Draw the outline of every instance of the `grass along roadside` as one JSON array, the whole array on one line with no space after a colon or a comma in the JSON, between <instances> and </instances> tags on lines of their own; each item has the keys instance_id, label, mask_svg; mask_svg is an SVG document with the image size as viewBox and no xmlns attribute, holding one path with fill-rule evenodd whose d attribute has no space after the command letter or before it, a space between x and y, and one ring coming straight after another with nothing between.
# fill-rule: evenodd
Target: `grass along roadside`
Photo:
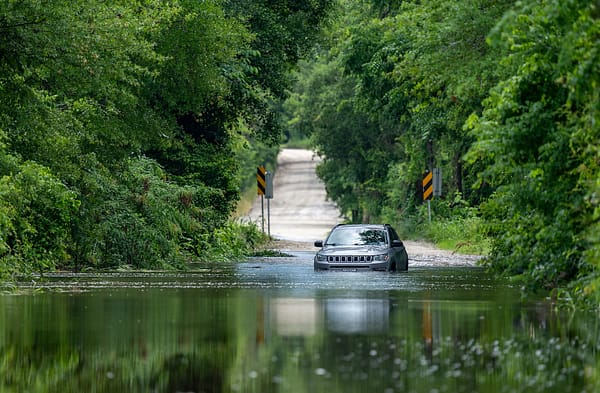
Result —
<instances>
[{"instance_id":1,"label":"grass along roadside","mask_svg":"<svg viewBox=\"0 0 600 393\"><path fill-rule=\"evenodd\" d=\"M398 225L398 227L401 237L412 240L424 240L431 243L438 248L460 254L480 255L484 256L489 254L490 248L490 239L485 236L482 219L478 217L460 217L451 219L435 219L430 222L414 219L407 220Z\"/></svg>"},{"instance_id":2,"label":"grass along roadside","mask_svg":"<svg viewBox=\"0 0 600 393\"><path fill-rule=\"evenodd\" d=\"M477 217L471 217L467 218L462 218L451 220L444 220L425 224L425 236L437 246L442 249L451 250L456 253L467 254L487 255L490 250L490 240L483 234L483 220Z\"/></svg>"}]
</instances>

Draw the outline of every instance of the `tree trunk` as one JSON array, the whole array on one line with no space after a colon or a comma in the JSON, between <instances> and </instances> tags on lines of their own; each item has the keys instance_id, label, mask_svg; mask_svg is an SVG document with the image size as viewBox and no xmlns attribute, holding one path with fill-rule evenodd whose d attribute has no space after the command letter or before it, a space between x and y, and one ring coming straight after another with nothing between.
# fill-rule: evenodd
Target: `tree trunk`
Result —
<instances>
[{"instance_id":1,"label":"tree trunk","mask_svg":"<svg viewBox=\"0 0 600 393\"><path fill-rule=\"evenodd\" d=\"M463 165L462 161L461 154L460 152L457 152L455 156L454 164L455 172L456 190L462 195L463 195Z\"/></svg>"}]
</instances>

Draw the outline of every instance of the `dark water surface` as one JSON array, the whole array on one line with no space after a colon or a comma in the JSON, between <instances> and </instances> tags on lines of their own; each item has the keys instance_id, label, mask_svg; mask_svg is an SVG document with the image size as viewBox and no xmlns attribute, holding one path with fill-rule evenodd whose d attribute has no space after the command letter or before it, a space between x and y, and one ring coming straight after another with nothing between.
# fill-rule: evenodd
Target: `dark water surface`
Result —
<instances>
[{"instance_id":1,"label":"dark water surface","mask_svg":"<svg viewBox=\"0 0 600 393\"><path fill-rule=\"evenodd\" d=\"M300 253L294 258L258 259L239 264L230 264L193 273L64 274L23 282L19 294L0 294L0 392L345 392L600 392L600 326L597 316L556 311L546 298L522 300L519 290L475 267L413 267L406 273L393 274L374 272L313 272L310 253Z\"/></svg>"}]
</instances>

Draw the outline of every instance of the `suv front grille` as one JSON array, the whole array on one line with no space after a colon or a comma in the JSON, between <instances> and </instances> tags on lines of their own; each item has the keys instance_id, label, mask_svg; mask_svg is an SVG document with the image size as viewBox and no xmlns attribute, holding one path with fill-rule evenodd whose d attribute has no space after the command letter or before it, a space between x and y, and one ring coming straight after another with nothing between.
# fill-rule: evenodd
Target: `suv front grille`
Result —
<instances>
[{"instance_id":1,"label":"suv front grille","mask_svg":"<svg viewBox=\"0 0 600 393\"><path fill-rule=\"evenodd\" d=\"M368 263L372 262L373 258L372 256L368 255L364 255L360 256L329 256L327 257L327 261L331 263Z\"/></svg>"}]
</instances>

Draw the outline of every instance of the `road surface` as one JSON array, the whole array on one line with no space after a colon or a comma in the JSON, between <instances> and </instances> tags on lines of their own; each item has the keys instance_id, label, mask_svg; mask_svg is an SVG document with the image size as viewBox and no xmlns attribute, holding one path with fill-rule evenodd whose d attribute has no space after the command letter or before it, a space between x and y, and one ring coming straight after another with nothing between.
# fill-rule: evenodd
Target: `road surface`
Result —
<instances>
[{"instance_id":1,"label":"road surface","mask_svg":"<svg viewBox=\"0 0 600 393\"><path fill-rule=\"evenodd\" d=\"M328 200L324 185L317 176L315 169L320 160L312 151L299 149L283 149L278 156L277 170L273 178L273 197L270 201L264 200L264 218L265 231L268 231L268 213L270 209L270 233L274 240L268 247L282 251L315 251L314 240L323 240L333 226L344 221L335 203ZM449 251L438 249L425 242L404 240L409 258L409 265L438 266L474 265L481 257L466 255L456 255ZM263 218L260 197L258 197L247 215L246 219L255 222L261 227Z\"/></svg>"},{"instance_id":2,"label":"road surface","mask_svg":"<svg viewBox=\"0 0 600 393\"><path fill-rule=\"evenodd\" d=\"M283 149L278 156L277 169L273 179L274 198L269 201L264 200L265 231L268 231L268 213L267 204L270 204L270 233L275 239L304 243L311 243L319 239L323 239L332 227L343 220L336 205L331 201L327 197L324 185L316 174L315 169L320 159L312 151L299 149ZM261 198L258 196L248 215L251 220L255 222L261 227L262 219Z\"/></svg>"}]
</instances>

